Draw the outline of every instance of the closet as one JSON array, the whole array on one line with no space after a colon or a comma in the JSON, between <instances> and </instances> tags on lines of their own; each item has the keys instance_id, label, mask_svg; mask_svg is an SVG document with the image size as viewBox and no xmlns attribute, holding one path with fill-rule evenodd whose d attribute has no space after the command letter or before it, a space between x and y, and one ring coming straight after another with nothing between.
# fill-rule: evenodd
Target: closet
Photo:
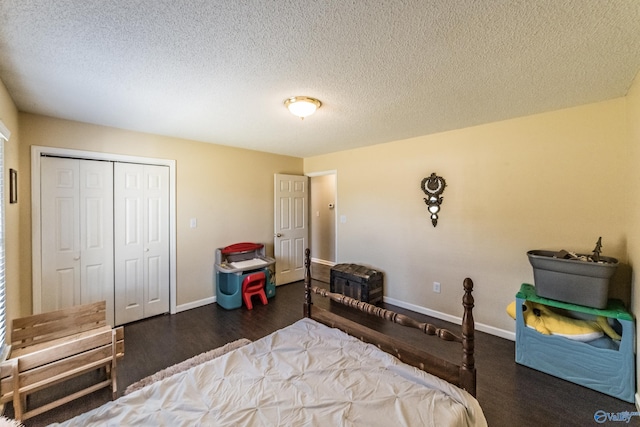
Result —
<instances>
[{"instance_id":1,"label":"closet","mask_svg":"<svg viewBox=\"0 0 640 427\"><path fill-rule=\"evenodd\" d=\"M57 157L40 157L40 168L40 295L34 295L34 311L44 312L106 299L108 323L115 326L169 311L169 167L165 166ZM39 301L40 311L35 302Z\"/></svg>"}]
</instances>

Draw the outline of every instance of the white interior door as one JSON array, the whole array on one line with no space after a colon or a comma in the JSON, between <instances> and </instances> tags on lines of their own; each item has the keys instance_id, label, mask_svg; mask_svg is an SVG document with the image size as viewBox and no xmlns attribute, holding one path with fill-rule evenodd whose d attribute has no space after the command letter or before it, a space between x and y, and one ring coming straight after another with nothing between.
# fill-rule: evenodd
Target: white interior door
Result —
<instances>
[{"instance_id":1,"label":"white interior door","mask_svg":"<svg viewBox=\"0 0 640 427\"><path fill-rule=\"evenodd\" d=\"M126 163L116 163L114 172L115 210L114 234L115 244L115 322L119 325L169 311L169 230L168 221L169 167Z\"/></svg>"},{"instance_id":2,"label":"white interior door","mask_svg":"<svg viewBox=\"0 0 640 427\"><path fill-rule=\"evenodd\" d=\"M274 231L274 253L276 261L275 268L276 286L304 279L304 252L308 245L309 228L308 223L308 177L295 175L275 174L274 183L274 216L275 220Z\"/></svg>"},{"instance_id":3,"label":"white interior door","mask_svg":"<svg viewBox=\"0 0 640 427\"><path fill-rule=\"evenodd\" d=\"M107 321L113 324L113 243L112 238L113 216L113 171L111 163L107 162L47 157L41 159L41 211L46 214L41 215L42 244L41 249L41 310L45 312L102 300L107 302Z\"/></svg>"}]
</instances>

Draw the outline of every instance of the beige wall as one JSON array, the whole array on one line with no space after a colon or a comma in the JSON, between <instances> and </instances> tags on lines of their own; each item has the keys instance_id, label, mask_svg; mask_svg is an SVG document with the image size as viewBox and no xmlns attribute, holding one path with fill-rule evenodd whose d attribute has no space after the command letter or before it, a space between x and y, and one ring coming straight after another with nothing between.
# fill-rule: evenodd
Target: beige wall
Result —
<instances>
[{"instance_id":1,"label":"beige wall","mask_svg":"<svg viewBox=\"0 0 640 427\"><path fill-rule=\"evenodd\" d=\"M506 331L515 331L514 322L504 311L523 282L532 283L533 273L525 252L532 249L571 250L590 253L600 235L603 239L603 254L627 261L626 201L628 197L627 136L625 125L625 98L584 106L305 159L305 173L337 169L338 216L346 216L346 223L338 223L338 262L356 262L370 265L385 272L385 297L454 316L461 316L462 280L470 276L475 282L476 322ZM431 225L420 187L421 180L433 172L445 178L447 185L437 228ZM435 281L441 283L442 293L432 291Z\"/></svg>"},{"instance_id":2,"label":"beige wall","mask_svg":"<svg viewBox=\"0 0 640 427\"><path fill-rule=\"evenodd\" d=\"M273 173L310 173L332 170L338 171L337 214L346 216L346 223L339 223L338 262L361 262L385 271L386 297L459 317L462 278L469 276L476 282L476 322L512 332L515 324L503 311L521 284L534 279L525 252L530 249L567 249L590 252L598 236L603 236L603 253L635 266L640 261L640 202L636 196L640 190L640 139L640 77L625 98L417 138L305 159L293 158L126 131L20 113L0 83L0 117L13 133L5 148L7 167L17 168L20 174L20 203L7 206L7 291L9 318L31 313L30 145L42 145L177 160L178 305L213 296L213 253L216 247L244 240L269 242L268 250L272 253L273 199ZM434 171L447 180L440 220L435 229L429 221L419 181ZM640 302L634 286L632 307L637 314ZM431 292L434 280L443 284L441 294ZM198 229L189 229L189 218L198 218Z\"/></svg>"},{"instance_id":3,"label":"beige wall","mask_svg":"<svg viewBox=\"0 0 640 427\"><path fill-rule=\"evenodd\" d=\"M30 253L30 145L36 145L176 160L177 248L177 305L189 304L215 295L213 278L214 253L216 248L243 241L254 241L266 243L268 252L273 253L273 173L302 174L302 159L228 147L139 133L21 113L20 118L21 197L20 211L24 220L20 229L21 242ZM31 309L31 255L23 257L21 267L21 313L28 314ZM197 228L191 229L188 224L191 218L197 218Z\"/></svg>"},{"instance_id":4,"label":"beige wall","mask_svg":"<svg viewBox=\"0 0 640 427\"><path fill-rule=\"evenodd\" d=\"M639 72L627 96L627 119L630 145L629 156L630 175L628 182L628 190L627 199L629 203L629 223L628 234L629 238L628 245L629 260L632 267L635 270L633 276L632 311L637 317L640 313L640 291L638 288L638 275L637 270L640 266L640 152L640 74ZM636 369L637 378L636 383L640 385L640 369ZM640 351L637 355L636 366L640 366ZM640 406L640 399L636 393L636 403ZM636 331L638 326L636 323Z\"/></svg>"},{"instance_id":5,"label":"beige wall","mask_svg":"<svg viewBox=\"0 0 640 427\"><path fill-rule=\"evenodd\" d=\"M11 319L19 315L21 297L20 288L24 279L20 274L20 259L26 249L21 245L22 241L19 231L19 227L21 219L22 194L19 193L18 204L9 204L8 185L5 189L5 231L6 259L5 259L7 318ZM20 138L18 124L18 112L3 83L0 80L0 119L11 132L10 140L4 143L4 181L9 183L9 169L16 169L19 173L18 183L21 189L25 187L21 179L23 175L19 162L19 152Z\"/></svg>"}]
</instances>

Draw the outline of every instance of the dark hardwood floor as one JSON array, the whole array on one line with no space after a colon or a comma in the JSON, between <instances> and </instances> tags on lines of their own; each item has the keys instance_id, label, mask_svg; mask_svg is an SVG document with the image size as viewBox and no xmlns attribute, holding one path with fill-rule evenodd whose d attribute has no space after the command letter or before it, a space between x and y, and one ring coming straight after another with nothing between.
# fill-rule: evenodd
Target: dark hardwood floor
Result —
<instances>
[{"instance_id":1,"label":"dark hardwood floor","mask_svg":"<svg viewBox=\"0 0 640 427\"><path fill-rule=\"evenodd\" d=\"M239 338L258 339L301 318L302 314L303 286L302 281L278 287L274 298L265 307L257 303L251 312L244 307L234 310L226 310L215 304L209 305L172 315L164 315L125 325L125 357L119 362L117 370L120 396L128 385L171 365ZM475 341L478 384L477 396L490 426L577 426L598 425L594 420L594 414L600 410L612 413L636 411L636 406L516 364L514 360L515 344L510 341L477 331ZM437 355L459 363L461 351L458 344L442 342L436 338L425 336L414 330L406 331L398 326L376 319L365 322L357 312L348 316L379 330L395 335ZM109 400L109 391L105 389L25 421L25 426L41 426L67 419L101 405ZM384 304L385 307L457 332L459 326ZM343 314L348 310L316 296L314 304ZM33 395L33 402L48 400L55 394L56 390ZM634 417L628 425L640 425L640 417ZM67 391L71 384L58 387L58 391ZM12 414L11 404L7 406L6 416ZM316 281L320 287L328 284Z\"/></svg>"}]
</instances>

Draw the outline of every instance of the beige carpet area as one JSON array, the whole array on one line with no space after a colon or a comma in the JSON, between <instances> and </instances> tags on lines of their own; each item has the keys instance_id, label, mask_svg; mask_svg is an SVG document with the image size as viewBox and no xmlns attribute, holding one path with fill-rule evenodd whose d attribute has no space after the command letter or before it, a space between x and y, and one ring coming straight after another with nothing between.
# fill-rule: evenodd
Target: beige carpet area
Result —
<instances>
[{"instance_id":1,"label":"beige carpet area","mask_svg":"<svg viewBox=\"0 0 640 427\"><path fill-rule=\"evenodd\" d=\"M177 364L162 370L156 373L128 386L124 393L126 395L142 388L155 382L184 371L194 366L216 358L245 345L251 343L251 341L242 337L241 339L234 341L212 350L200 354Z\"/></svg>"}]
</instances>

